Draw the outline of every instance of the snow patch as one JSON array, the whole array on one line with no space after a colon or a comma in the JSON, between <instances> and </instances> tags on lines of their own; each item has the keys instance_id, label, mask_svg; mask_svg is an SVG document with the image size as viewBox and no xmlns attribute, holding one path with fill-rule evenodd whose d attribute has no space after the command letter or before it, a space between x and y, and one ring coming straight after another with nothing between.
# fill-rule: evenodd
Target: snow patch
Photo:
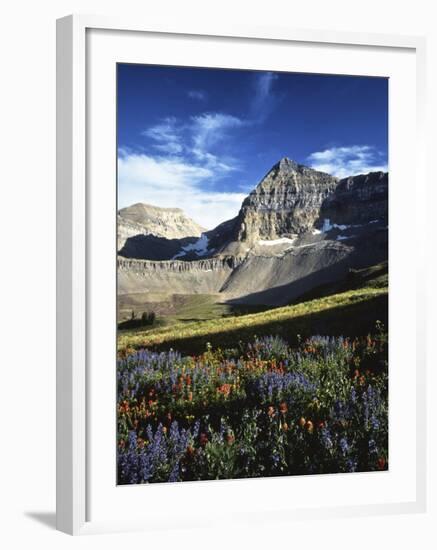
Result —
<instances>
[{"instance_id":1,"label":"snow patch","mask_svg":"<svg viewBox=\"0 0 437 550\"><path fill-rule=\"evenodd\" d=\"M378 223L380 220L376 219L370 221L366 224L344 225L346 224L332 224L328 218L325 218L321 230L315 229L312 230L312 234L315 235L322 233L326 233L334 229L339 229L337 230L344 231L349 229L360 228L366 225Z\"/></svg>"},{"instance_id":2,"label":"snow patch","mask_svg":"<svg viewBox=\"0 0 437 550\"><path fill-rule=\"evenodd\" d=\"M324 233L331 231L333 229L338 229L341 231L343 231L347 229L352 226L333 224L331 224L330 219L325 218L323 224L322 230L320 230Z\"/></svg>"},{"instance_id":3,"label":"snow patch","mask_svg":"<svg viewBox=\"0 0 437 550\"><path fill-rule=\"evenodd\" d=\"M208 246L209 238L203 233L200 238L195 242L182 247L181 251L176 254L172 259L176 259L184 255L189 252L195 252L199 256L205 256L208 252Z\"/></svg>"},{"instance_id":4,"label":"snow patch","mask_svg":"<svg viewBox=\"0 0 437 550\"><path fill-rule=\"evenodd\" d=\"M294 238L290 238L284 237L282 238L270 240L258 240L258 244L264 246L273 246L283 244L289 244L293 243L296 239Z\"/></svg>"}]
</instances>

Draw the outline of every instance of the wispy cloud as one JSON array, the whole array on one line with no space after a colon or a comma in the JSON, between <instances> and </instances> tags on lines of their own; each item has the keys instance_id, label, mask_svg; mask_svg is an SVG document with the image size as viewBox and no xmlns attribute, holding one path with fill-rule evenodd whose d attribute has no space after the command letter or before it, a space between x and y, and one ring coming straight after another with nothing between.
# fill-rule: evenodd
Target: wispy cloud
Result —
<instances>
[{"instance_id":1,"label":"wispy cloud","mask_svg":"<svg viewBox=\"0 0 437 550\"><path fill-rule=\"evenodd\" d=\"M187 96L191 99L196 100L203 102L206 101L207 97L207 93L203 90L198 89L194 89L187 92Z\"/></svg>"},{"instance_id":2,"label":"wispy cloud","mask_svg":"<svg viewBox=\"0 0 437 550\"><path fill-rule=\"evenodd\" d=\"M132 150L120 149L118 171L119 206L123 207L136 202L147 202L158 206L171 207L178 206L184 209L188 215L206 228L212 228L237 214L246 195L242 192L217 192L217 182L231 173L241 168L240 162L233 157L234 149L238 150L239 131L261 124L270 113L274 106L276 98L273 89L273 83L279 77L273 73L255 73L248 110L243 118L226 112L204 112L181 120L174 117L165 117L142 132L147 144ZM192 89L185 92L190 99L204 102L207 98L206 93L199 89Z\"/></svg>"},{"instance_id":3,"label":"wispy cloud","mask_svg":"<svg viewBox=\"0 0 437 550\"><path fill-rule=\"evenodd\" d=\"M232 218L237 214L245 195L241 193L227 192L216 192L207 185L215 173L209 168L191 163L179 158L157 157L120 150L118 161L119 208L138 202L144 202L163 207L180 207L193 219L206 228L213 228L224 220Z\"/></svg>"},{"instance_id":4,"label":"wispy cloud","mask_svg":"<svg viewBox=\"0 0 437 550\"><path fill-rule=\"evenodd\" d=\"M334 147L312 153L307 159L311 167L324 172L334 175L341 178L349 176L378 171L387 171L387 163L384 162L382 154L374 147L369 145L355 145L343 147Z\"/></svg>"},{"instance_id":5,"label":"wispy cloud","mask_svg":"<svg viewBox=\"0 0 437 550\"><path fill-rule=\"evenodd\" d=\"M200 115L192 117L192 123L191 127L195 148L203 151L207 150L225 138L228 131L242 126L245 124L243 120L230 114L214 112L212 113L204 113Z\"/></svg>"},{"instance_id":6,"label":"wispy cloud","mask_svg":"<svg viewBox=\"0 0 437 550\"><path fill-rule=\"evenodd\" d=\"M215 192L216 182L238 168L238 163L232 158L223 153L221 146L231 130L241 127L246 123L229 113L207 112L181 121L171 117L164 118L154 125L146 129L142 134L148 140L148 147L136 150L119 148L118 169L119 207L127 206L136 202L144 202L163 207L180 207L197 222L207 228L212 228L227 219L234 217L238 212L245 195L237 192Z\"/></svg>"},{"instance_id":7,"label":"wispy cloud","mask_svg":"<svg viewBox=\"0 0 437 550\"><path fill-rule=\"evenodd\" d=\"M152 147L164 153L172 154L172 155L181 153L183 149L181 142L181 133L178 127L176 118L172 117L165 118L158 124L149 128L142 132L143 135L149 138L154 142Z\"/></svg>"},{"instance_id":8,"label":"wispy cloud","mask_svg":"<svg viewBox=\"0 0 437 550\"><path fill-rule=\"evenodd\" d=\"M184 123L173 117L167 117L143 131L142 135L150 140L149 145L163 155L171 158L179 157L186 163L193 162L210 170L215 177L232 171L238 168L236 160L217 150L222 142L229 137L229 130L243 126L245 122L234 116L226 113L212 112L208 112L189 117Z\"/></svg>"},{"instance_id":9,"label":"wispy cloud","mask_svg":"<svg viewBox=\"0 0 437 550\"><path fill-rule=\"evenodd\" d=\"M262 122L269 116L275 105L277 99L273 90L273 83L279 78L277 74L270 72L263 72L255 74L254 87L254 94L251 105L251 117L257 122Z\"/></svg>"}]
</instances>

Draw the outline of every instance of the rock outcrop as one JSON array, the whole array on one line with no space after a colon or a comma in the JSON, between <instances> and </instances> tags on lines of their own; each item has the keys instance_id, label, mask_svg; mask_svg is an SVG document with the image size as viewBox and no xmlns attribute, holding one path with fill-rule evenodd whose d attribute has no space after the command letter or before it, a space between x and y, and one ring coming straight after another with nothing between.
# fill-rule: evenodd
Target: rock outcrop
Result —
<instances>
[{"instance_id":1,"label":"rock outcrop","mask_svg":"<svg viewBox=\"0 0 437 550\"><path fill-rule=\"evenodd\" d=\"M339 181L333 192L328 195L323 202L320 209L320 213L319 226L325 219L329 219L332 224L354 225L361 224L365 224L377 220L383 221L387 226L388 218L388 174L381 172L375 172L364 175L360 175L346 178Z\"/></svg>"}]
</instances>

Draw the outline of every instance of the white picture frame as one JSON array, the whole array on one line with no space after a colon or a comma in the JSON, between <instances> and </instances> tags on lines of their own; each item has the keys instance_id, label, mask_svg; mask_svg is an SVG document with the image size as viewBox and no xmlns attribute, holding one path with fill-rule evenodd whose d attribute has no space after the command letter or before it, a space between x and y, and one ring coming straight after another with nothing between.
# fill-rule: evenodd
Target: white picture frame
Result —
<instances>
[{"instance_id":1,"label":"white picture frame","mask_svg":"<svg viewBox=\"0 0 437 550\"><path fill-rule=\"evenodd\" d=\"M57 21L57 411L57 529L73 535L114 530L146 529L159 523L149 524L146 515L131 520L109 517L95 521L88 514L91 464L88 410L91 398L89 352L90 340L87 330L90 298L89 291L90 262L87 253L90 222L87 153L87 120L90 105L87 95L88 64L87 59L87 33L91 30L148 34L165 39L173 36L220 37L229 41L265 41L272 44L311 43L319 46L340 45L346 47L393 49L414 54L416 67L415 142L416 148L414 193L419 194L425 186L424 141L425 40L421 37L344 33L278 28L238 28L231 25L227 29L198 27L194 24L189 28L178 28L171 25L159 26L136 20L77 15L71 15ZM309 510L293 508L280 510L281 517L323 517L424 511L426 506L426 425L423 420L426 416L425 385L426 378L425 351L425 255L419 243L417 249L417 285L414 290L416 311L415 444L415 497L405 501L370 504L340 505L329 508L323 507ZM245 480L248 491L257 482ZM202 484L202 494L209 490L207 484ZM416 216L416 225L427 223ZM264 513L273 516L279 512L271 510ZM256 505L251 515L256 522ZM171 56L171 44L167 53ZM265 512L260 504L259 512Z\"/></svg>"}]
</instances>

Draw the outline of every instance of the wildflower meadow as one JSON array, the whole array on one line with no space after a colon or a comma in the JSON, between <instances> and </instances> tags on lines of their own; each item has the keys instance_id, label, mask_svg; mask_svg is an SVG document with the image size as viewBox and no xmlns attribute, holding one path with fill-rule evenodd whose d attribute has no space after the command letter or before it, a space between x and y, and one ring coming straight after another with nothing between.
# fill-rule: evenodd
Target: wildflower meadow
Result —
<instances>
[{"instance_id":1,"label":"wildflower meadow","mask_svg":"<svg viewBox=\"0 0 437 550\"><path fill-rule=\"evenodd\" d=\"M315 336L299 340L297 345L291 346L278 336L254 338L231 349L213 349L208 343L204 352L193 356L183 355L174 350L158 352L142 349L120 352L117 366L118 484L138 484L152 482L167 482L386 470L388 466L388 386L387 335L380 325L374 334L355 338Z\"/></svg>"}]
</instances>

